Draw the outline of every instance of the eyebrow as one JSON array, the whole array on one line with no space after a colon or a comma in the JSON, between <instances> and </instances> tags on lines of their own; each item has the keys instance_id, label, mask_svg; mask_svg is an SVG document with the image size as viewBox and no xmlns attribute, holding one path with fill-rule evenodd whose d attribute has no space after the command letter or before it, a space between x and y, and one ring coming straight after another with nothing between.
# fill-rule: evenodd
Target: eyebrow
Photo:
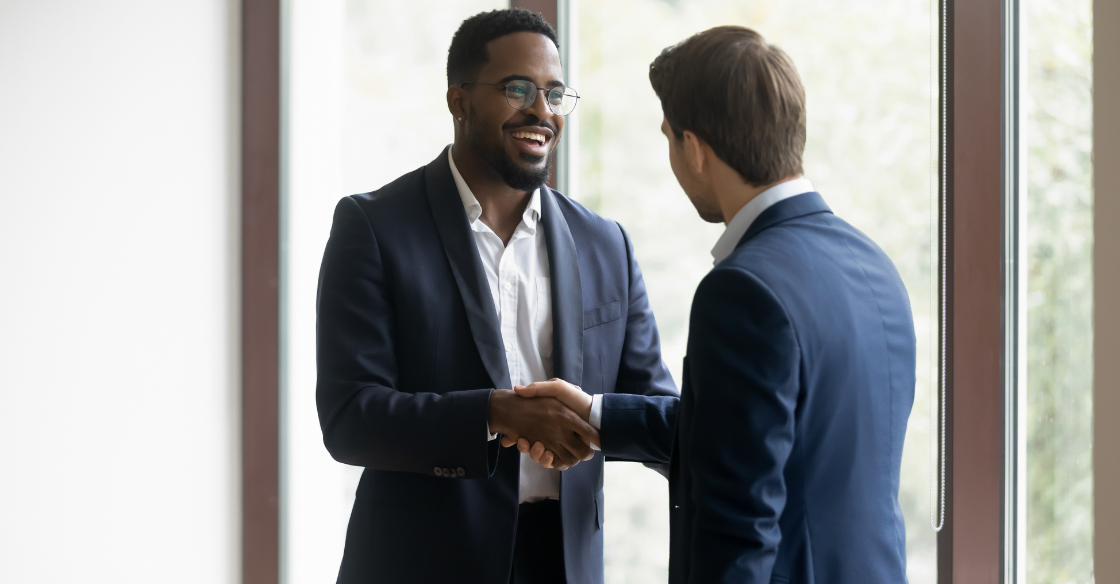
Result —
<instances>
[{"instance_id":1,"label":"eyebrow","mask_svg":"<svg viewBox=\"0 0 1120 584\"><path fill-rule=\"evenodd\" d=\"M504 84L514 80L522 80L532 82L535 84L534 80L530 77L525 75L509 75L498 82ZM564 83L558 80L551 80L546 83L545 87L553 88L554 87L567 87Z\"/></svg>"}]
</instances>

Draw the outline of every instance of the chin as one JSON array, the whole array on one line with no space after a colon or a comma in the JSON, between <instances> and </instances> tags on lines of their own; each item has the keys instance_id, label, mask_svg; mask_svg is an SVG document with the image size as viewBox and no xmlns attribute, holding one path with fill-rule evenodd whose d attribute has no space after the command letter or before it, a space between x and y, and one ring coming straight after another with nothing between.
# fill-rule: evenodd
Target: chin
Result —
<instances>
[{"instance_id":1,"label":"chin","mask_svg":"<svg viewBox=\"0 0 1120 584\"><path fill-rule=\"evenodd\" d=\"M545 165L546 159L552 155L551 150L547 156L538 156L523 152L518 152L510 158L519 158L522 163L521 166L527 170L538 170Z\"/></svg>"},{"instance_id":2,"label":"chin","mask_svg":"<svg viewBox=\"0 0 1120 584\"><path fill-rule=\"evenodd\" d=\"M697 209L699 216L700 214L701 219L709 223L717 224L724 223L724 219L721 213L717 212L707 211L707 212L700 209Z\"/></svg>"}]
</instances>

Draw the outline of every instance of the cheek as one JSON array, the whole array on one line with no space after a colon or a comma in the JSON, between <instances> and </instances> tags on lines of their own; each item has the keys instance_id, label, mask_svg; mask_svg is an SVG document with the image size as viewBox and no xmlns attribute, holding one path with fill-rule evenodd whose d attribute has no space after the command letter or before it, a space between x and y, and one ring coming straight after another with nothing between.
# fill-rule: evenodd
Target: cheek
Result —
<instances>
[{"instance_id":1,"label":"cheek","mask_svg":"<svg viewBox=\"0 0 1120 584\"><path fill-rule=\"evenodd\" d=\"M488 103L480 104L476 104L472 112L474 116L477 129L493 139L493 136L501 134L503 125L508 121L510 108L503 102L500 104ZM499 109L496 105L501 105L505 109Z\"/></svg>"},{"instance_id":2,"label":"cheek","mask_svg":"<svg viewBox=\"0 0 1120 584\"><path fill-rule=\"evenodd\" d=\"M679 154L671 143L669 146L669 158L670 166L675 176L680 180L682 177L680 170L680 165Z\"/></svg>"}]
</instances>

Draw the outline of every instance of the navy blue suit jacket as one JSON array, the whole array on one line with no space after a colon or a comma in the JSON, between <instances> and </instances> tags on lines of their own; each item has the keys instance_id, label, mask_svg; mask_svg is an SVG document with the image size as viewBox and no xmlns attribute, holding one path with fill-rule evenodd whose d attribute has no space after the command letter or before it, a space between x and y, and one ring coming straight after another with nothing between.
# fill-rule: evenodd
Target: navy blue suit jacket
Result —
<instances>
[{"instance_id":1,"label":"navy blue suit jacket","mask_svg":"<svg viewBox=\"0 0 1120 584\"><path fill-rule=\"evenodd\" d=\"M898 496L901 455L915 384L915 336L907 292L892 262L869 238L831 213L819 193L807 193L776 203L757 218L731 255L715 267L700 283L693 302L677 433L670 471L671 535L670 582L746 584L774 582L868 584L905 582L905 531ZM604 411L603 426L612 422Z\"/></svg>"},{"instance_id":2,"label":"navy blue suit jacket","mask_svg":"<svg viewBox=\"0 0 1120 584\"><path fill-rule=\"evenodd\" d=\"M518 509L519 453L486 439L490 390L511 387L497 316L474 239L451 173L446 150L432 162L371 193L346 197L339 202L321 267L317 308L317 407L326 447L337 461L364 467L349 525L338 582L423 582L506 583L509 577ZM541 200L552 287L555 375L594 393L676 396L676 388L660 356L658 334L639 269L625 230L544 186ZM565 566L569 583L602 583L603 460L613 452L645 452L644 459L668 463L672 442L672 427L655 418L656 428L626 424L602 433L603 453L562 473L560 484Z\"/></svg>"}]
</instances>

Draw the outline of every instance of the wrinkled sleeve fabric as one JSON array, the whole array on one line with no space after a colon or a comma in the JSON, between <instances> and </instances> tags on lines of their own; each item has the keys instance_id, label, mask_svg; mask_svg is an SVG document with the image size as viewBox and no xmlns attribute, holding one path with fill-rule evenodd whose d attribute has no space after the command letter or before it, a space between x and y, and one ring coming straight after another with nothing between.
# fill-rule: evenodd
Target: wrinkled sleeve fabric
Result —
<instances>
[{"instance_id":1,"label":"wrinkled sleeve fabric","mask_svg":"<svg viewBox=\"0 0 1120 584\"><path fill-rule=\"evenodd\" d=\"M792 323L776 295L756 276L736 267L717 267L700 283L693 302L688 349L691 401L688 440L681 445L681 457L692 484L690 505L695 509L691 520L690 583L769 584L781 536L779 522L787 497L784 473L795 439L795 413L799 390L799 349Z\"/></svg>"},{"instance_id":2,"label":"wrinkled sleeve fabric","mask_svg":"<svg viewBox=\"0 0 1120 584\"><path fill-rule=\"evenodd\" d=\"M658 329L650 305L642 274L634 255L634 251L628 233L619 225L624 241L628 264L629 290L626 327L615 392L604 394L602 400L601 429L602 449L608 459L667 464L670 459L679 402L679 392L662 358Z\"/></svg>"},{"instance_id":3,"label":"wrinkled sleeve fabric","mask_svg":"<svg viewBox=\"0 0 1120 584\"><path fill-rule=\"evenodd\" d=\"M465 391L407 393L398 390L397 356L394 348L395 326L400 325L393 301L389 278L376 234L364 210L352 197L345 197L338 203L320 271L317 301L317 378L316 397L318 414L326 448L337 461L375 469L435 474L435 468L463 468L465 478L486 478L493 472L499 442L486 440L491 387Z\"/></svg>"}]
</instances>

